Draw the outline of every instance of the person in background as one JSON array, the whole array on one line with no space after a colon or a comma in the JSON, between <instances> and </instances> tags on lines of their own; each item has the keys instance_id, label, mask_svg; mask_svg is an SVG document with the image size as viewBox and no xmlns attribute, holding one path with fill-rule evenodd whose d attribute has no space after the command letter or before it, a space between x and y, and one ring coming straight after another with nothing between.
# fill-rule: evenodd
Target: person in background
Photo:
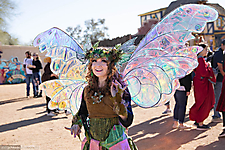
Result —
<instances>
[{"instance_id":1,"label":"person in background","mask_svg":"<svg viewBox=\"0 0 225 150\"><path fill-rule=\"evenodd\" d=\"M214 56L214 52L208 47L208 53L205 59L205 61L211 63L212 62L212 57ZM211 65L212 65L213 64L211 64Z\"/></svg>"},{"instance_id":2,"label":"person in background","mask_svg":"<svg viewBox=\"0 0 225 150\"><path fill-rule=\"evenodd\" d=\"M192 77L191 73L180 79L179 80L180 86L176 91L174 95L175 100L174 115L174 123L172 127L174 128L187 129L191 128L192 127L185 124L184 125L184 120L185 116L186 108L188 97L190 94Z\"/></svg>"},{"instance_id":3,"label":"person in background","mask_svg":"<svg viewBox=\"0 0 225 150\"><path fill-rule=\"evenodd\" d=\"M199 65L198 66L194 71L195 75L193 79L194 91L195 103L191 108L189 114L189 116L190 120L194 121L197 126L197 130L206 130L211 128L207 125L204 125L203 122L208 116L210 112L210 111L213 107L215 102L215 97L212 82L216 83L216 81L212 68L206 63L204 58L207 54L207 45L205 44L200 44L199 46L203 47L202 51L198 51L198 61Z\"/></svg>"},{"instance_id":4,"label":"person in background","mask_svg":"<svg viewBox=\"0 0 225 150\"><path fill-rule=\"evenodd\" d=\"M34 96L35 98L40 97L42 97L42 93L40 92L39 94L39 91L40 79L41 81L40 76L40 69L42 69L42 65L40 61L37 53L33 53L33 58L32 65L31 65L28 67L32 70L33 74L32 79L33 77L33 81L35 85L35 90L34 94L35 92Z\"/></svg>"},{"instance_id":5,"label":"person in background","mask_svg":"<svg viewBox=\"0 0 225 150\"><path fill-rule=\"evenodd\" d=\"M222 122L221 116L219 112L217 111L216 110L217 104L221 93L223 77L225 74L224 69L223 71L224 65L223 52L225 49L225 41L224 39L221 43L221 46L218 51L216 51L212 59L213 59L212 62L212 68L213 66L214 70L217 70L218 74L216 78L216 84L214 86L215 99L214 114L212 117L212 122Z\"/></svg>"},{"instance_id":6,"label":"person in background","mask_svg":"<svg viewBox=\"0 0 225 150\"><path fill-rule=\"evenodd\" d=\"M24 60L23 65L26 78L26 94L27 98L30 98L30 82L32 82L33 88L33 94L35 97L35 87L34 83L32 79L32 75L33 73L31 69L30 70L28 66L31 65L32 65L32 61L33 61L31 58L31 53L30 51L26 51L25 53L26 57Z\"/></svg>"},{"instance_id":7,"label":"person in background","mask_svg":"<svg viewBox=\"0 0 225 150\"><path fill-rule=\"evenodd\" d=\"M166 110L163 112L161 113L164 114L170 114L172 112L170 108L170 101L166 102L164 105L166 106Z\"/></svg>"},{"instance_id":8,"label":"person in background","mask_svg":"<svg viewBox=\"0 0 225 150\"><path fill-rule=\"evenodd\" d=\"M57 79L58 77L57 75L52 72L50 68L51 59L52 58L48 57L44 59L44 63L45 62L47 63L44 68L44 72L41 78L42 82L44 82L50 80ZM51 110L48 108L48 104L51 99L50 97L46 96L46 104L47 116L56 116L55 112L57 111L55 110Z\"/></svg>"},{"instance_id":9,"label":"person in background","mask_svg":"<svg viewBox=\"0 0 225 150\"><path fill-rule=\"evenodd\" d=\"M223 82L221 83L223 83L222 87L222 91L217 105L216 111L222 112L223 124L223 129L222 127L223 130L221 134L220 133L219 137L225 137L225 78L223 78Z\"/></svg>"}]
</instances>

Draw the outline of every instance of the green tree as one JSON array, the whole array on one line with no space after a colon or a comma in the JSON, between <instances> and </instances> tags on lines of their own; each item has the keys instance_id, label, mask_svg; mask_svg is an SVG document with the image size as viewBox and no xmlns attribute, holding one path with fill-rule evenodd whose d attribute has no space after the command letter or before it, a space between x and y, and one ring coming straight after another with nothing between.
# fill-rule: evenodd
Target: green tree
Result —
<instances>
[{"instance_id":1,"label":"green tree","mask_svg":"<svg viewBox=\"0 0 225 150\"><path fill-rule=\"evenodd\" d=\"M0 30L0 41L2 45L17 45L18 43L18 39L16 38L10 37L12 36L8 33L4 31Z\"/></svg>"},{"instance_id":2,"label":"green tree","mask_svg":"<svg viewBox=\"0 0 225 150\"><path fill-rule=\"evenodd\" d=\"M3 30L5 27L7 23L6 20L7 19L9 18L14 14L12 13L15 8L15 4L10 0L0 0L0 28Z\"/></svg>"},{"instance_id":3,"label":"green tree","mask_svg":"<svg viewBox=\"0 0 225 150\"><path fill-rule=\"evenodd\" d=\"M91 41L92 44L100 40L102 40L107 38L110 36L107 33L108 28L105 25L105 19L99 19L96 21L93 19L85 21L85 30L82 30L81 26L79 25L73 28L72 27L68 27L66 30L69 34L71 36L80 44L82 45L86 44L87 41Z\"/></svg>"},{"instance_id":4,"label":"green tree","mask_svg":"<svg viewBox=\"0 0 225 150\"><path fill-rule=\"evenodd\" d=\"M13 38L10 34L5 31L6 30L7 20L11 18L13 14L13 10L15 9L15 3L14 3L10 0L0 0L0 42L4 45L14 45L18 44L18 40L17 38Z\"/></svg>"},{"instance_id":5,"label":"green tree","mask_svg":"<svg viewBox=\"0 0 225 150\"><path fill-rule=\"evenodd\" d=\"M80 25L75 26L77 27L71 28L73 27L68 27L66 30L69 34L71 37L75 38L78 43L81 44L82 42L82 34L81 36L82 32L82 29Z\"/></svg>"}]
</instances>

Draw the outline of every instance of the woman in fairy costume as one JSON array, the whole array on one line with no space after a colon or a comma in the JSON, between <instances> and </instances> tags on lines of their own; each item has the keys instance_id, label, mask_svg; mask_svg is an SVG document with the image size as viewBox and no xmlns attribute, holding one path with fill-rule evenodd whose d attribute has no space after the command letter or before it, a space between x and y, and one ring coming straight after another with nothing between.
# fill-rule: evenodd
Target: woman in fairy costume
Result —
<instances>
[{"instance_id":1,"label":"woman in fairy costume","mask_svg":"<svg viewBox=\"0 0 225 150\"><path fill-rule=\"evenodd\" d=\"M90 60L87 77L88 86L84 87L86 84L84 77L86 66L86 61L83 61L84 50L71 37L61 30L55 27L42 33L35 38L33 45L38 46L41 52L47 51L47 54L53 58L52 69L54 72L59 73L59 79L44 83L43 86L47 91L48 95L52 95L52 104L56 102L56 105L49 105L50 108L62 108L70 109L75 116L73 120L72 130L72 134L79 135L81 126L83 123L86 133L86 143L84 140L83 149L92 149L94 143L96 147L102 146L103 149L128 149L126 135L124 136L124 130L122 126L128 127L132 122L133 117L130 105L129 93L126 88L119 75L114 68L115 64L120 57L119 52L115 50L94 49L90 52L86 54L86 58ZM189 50L180 49L184 42L192 39L192 32L199 33L203 31L206 22L210 22L215 21L218 16L218 12L210 7L203 5L185 5L175 10L168 15L147 34L135 49L128 50L124 51L123 63L120 62L116 65L124 66L123 74L126 80L129 85L129 89L132 95L132 100L138 105L144 107L152 107L161 103L177 86L173 86L173 81L195 68L197 65L195 54L198 48L192 47L188 48ZM122 98L129 104L124 106ZM121 144L121 148L115 148L116 144ZM81 107L79 110L77 114L77 106ZM87 124L87 117L90 119ZM81 93L83 97L81 101ZM79 91L84 88L82 92Z\"/></svg>"},{"instance_id":2,"label":"woman in fairy costume","mask_svg":"<svg viewBox=\"0 0 225 150\"><path fill-rule=\"evenodd\" d=\"M133 113L131 107L131 97L128 90L126 86L122 80L122 76L117 72L115 65L120 58L122 52L114 48L110 49L102 48L92 48L86 55L86 59L89 59L88 70L86 78L88 83L83 92L81 106L78 112L74 117L72 123L71 132L75 137L80 134L80 130L82 125L84 125L85 133L86 137L82 144L82 149L85 150L101 147L103 150L112 149L117 149L119 147L125 150L130 148L128 142L127 137L124 133L125 128L129 127L133 120ZM87 123L87 116L90 119ZM130 144L131 145L135 148L134 144ZM120 135L117 137L114 135Z\"/></svg>"}]
</instances>

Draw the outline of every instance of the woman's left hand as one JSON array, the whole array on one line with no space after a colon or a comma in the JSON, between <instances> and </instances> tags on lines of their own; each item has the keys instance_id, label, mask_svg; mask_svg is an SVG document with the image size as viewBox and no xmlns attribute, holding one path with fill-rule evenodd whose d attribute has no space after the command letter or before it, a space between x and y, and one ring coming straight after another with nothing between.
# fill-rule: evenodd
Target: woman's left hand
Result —
<instances>
[{"instance_id":1,"label":"woman's left hand","mask_svg":"<svg viewBox=\"0 0 225 150\"><path fill-rule=\"evenodd\" d=\"M121 92L121 98L123 93L123 92L126 88L127 87L126 85L123 89L122 86L116 79L115 82L112 82L111 89L111 93L112 97L115 97L118 92Z\"/></svg>"},{"instance_id":2,"label":"woman's left hand","mask_svg":"<svg viewBox=\"0 0 225 150\"><path fill-rule=\"evenodd\" d=\"M115 113L122 117L123 115L126 119L127 117L127 108L126 110L127 105L125 101L122 98L124 91L125 90L127 86L126 86L122 88L122 86L116 79L114 83L113 81L111 87L111 92L113 104L114 105L113 110Z\"/></svg>"}]
</instances>

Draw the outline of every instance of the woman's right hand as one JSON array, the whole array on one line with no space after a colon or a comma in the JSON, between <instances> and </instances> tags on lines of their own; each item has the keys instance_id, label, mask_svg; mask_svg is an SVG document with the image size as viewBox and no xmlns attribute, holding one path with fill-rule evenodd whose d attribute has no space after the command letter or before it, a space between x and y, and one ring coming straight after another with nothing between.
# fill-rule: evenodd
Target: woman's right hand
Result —
<instances>
[{"instance_id":1,"label":"woman's right hand","mask_svg":"<svg viewBox=\"0 0 225 150\"><path fill-rule=\"evenodd\" d=\"M77 125L74 125L70 128L65 127L65 129L70 130L71 131L71 135L75 134L74 135L74 137L75 139L77 135L78 137L81 132L81 130L79 126L80 125L75 124Z\"/></svg>"}]
</instances>

